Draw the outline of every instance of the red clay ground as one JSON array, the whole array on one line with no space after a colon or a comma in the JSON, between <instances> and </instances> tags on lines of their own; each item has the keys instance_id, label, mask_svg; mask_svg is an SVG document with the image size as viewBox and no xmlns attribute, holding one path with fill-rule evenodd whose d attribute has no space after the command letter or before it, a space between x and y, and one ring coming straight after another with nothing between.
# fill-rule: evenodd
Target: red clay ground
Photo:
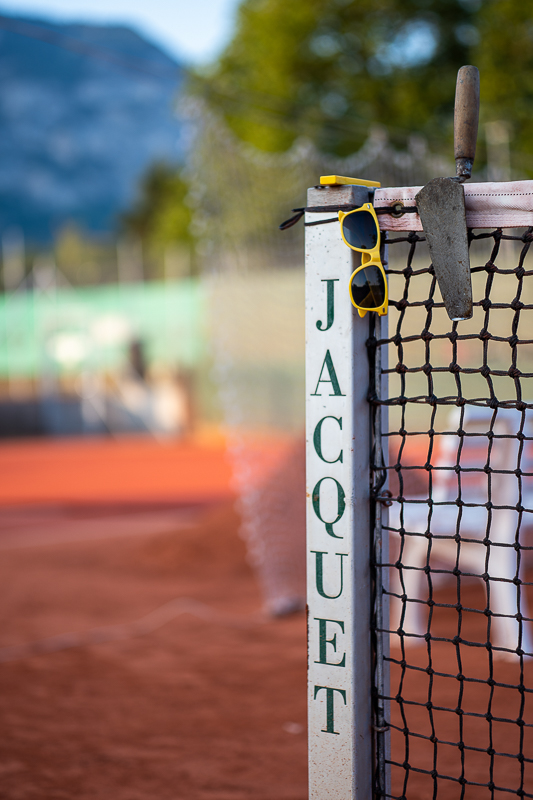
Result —
<instances>
[{"instance_id":1,"label":"red clay ground","mask_svg":"<svg viewBox=\"0 0 533 800\"><path fill-rule=\"evenodd\" d=\"M0 576L3 598L0 614L0 711L3 734L0 746L0 799L15 800L303 800L307 797L305 716L305 620L300 614L269 622L261 619L258 587L247 564L231 496L230 475L222 444L163 444L142 440L4 444L0 446ZM485 752L465 752L465 779L485 784L492 781L515 792L521 788L518 760L487 754L492 727L494 751L515 754L520 750L519 725L498 720L520 718L518 690L495 688L491 710L494 719L464 717L464 740ZM434 677L431 697L429 675L408 670L402 692L407 699L456 709L460 685L458 679ZM415 768L433 769L433 745L415 734L431 735L429 708L409 706L406 711L410 732L408 761ZM490 686L466 683L461 708L483 714L488 710ZM461 778L461 759L457 747L440 743L436 765L438 773ZM460 714L432 710L438 739L458 742ZM407 800L426 800L434 795L434 778L411 771L406 790ZM489 677L486 651L462 647L464 675ZM458 668L453 645L433 645L434 669L456 675ZM72 631L85 635L96 627L106 642L61 649L67 642L52 638ZM457 631L457 613L447 608L435 616L434 631L448 637ZM483 616L465 613L463 636L482 642ZM464 800L485 800L510 796L505 792L467 785ZM460 784L437 778L438 800L461 800ZM518 684L517 667L501 661L494 666L495 680ZM463 587L465 605L483 607L482 586L475 581ZM37 655L14 647L48 638L49 653ZM163 609L143 631L120 627L141 619L156 609ZM405 758L404 734L393 733L393 757L401 763ZM407 653L410 665L426 666L426 650L414 648ZM532 729L524 728L524 756L533 757ZM402 795L403 768L394 769L394 796ZM521 719L533 723L532 696L527 694ZM524 790L532 793L533 771L525 762ZM532 666L527 664L524 684L533 687ZM439 590L438 600L455 602L446 588ZM393 695L399 691L399 672L393 673ZM164 606L175 598L189 598L180 605ZM403 725L395 708L392 721Z\"/></svg>"},{"instance_id":2,"label":"red clay ground","mask_svg":"<svg viewBox=\"0 0 533 800\"><path fill-rule=\"evenodd\" d=\"M143 636L72 648L0 663L0 710L3 734L0 746L0 798L18 799L95 798L119 800L238 800L242 798L302 800L307 796L305 721L305 622L302 614L266 623L258 613L262 602L237 532L239 521L233 510L228 468L221 449L128 440L121 442L22 443L0 446L1 501L4 506L0 569L3 598L0 621L0 657L17 655L5 648L69 632L133 622L178 597L192 598L202 604ZM134 519L145 514L136 529Z\"/></svg>"}]
</instances>

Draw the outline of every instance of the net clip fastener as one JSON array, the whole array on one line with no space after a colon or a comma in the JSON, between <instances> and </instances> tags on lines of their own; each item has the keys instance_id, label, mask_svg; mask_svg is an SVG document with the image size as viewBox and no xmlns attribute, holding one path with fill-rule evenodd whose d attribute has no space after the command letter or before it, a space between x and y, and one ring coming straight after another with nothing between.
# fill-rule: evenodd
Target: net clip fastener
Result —
<instances>
[{"instance_id":1,"label":"net clip fastener","mask_svg":"<svg viewBox=\"0 0 533 800\"><path fill-rule=\"evenodd\" d=\"M404 209L404 203L401 201L395 201L391 206L390 215L395 218L399 218L403 216L405 212Z\"/></svg>"},{"instance_id":2,"label":"net clip fastener","mask_svg":"<svg viewBox=\"0 0 533 800\"><path fill-rule=\"evenodd\" d=\"M387 724L381 726L372 725L373 730L377 733L385 733L389 731L391 727Z\"/></svg>"},{"instance_id":3,"label":"net clip fastener","mask_svg":"<svg viewBox=\"0 0 533 800\"><path fill-rule=\"evenodd\" d=\"M381 493L377 495L375 499L379 502L386 507L392 506L392 492L386 490Z\"/></svg>"}]
</instances>

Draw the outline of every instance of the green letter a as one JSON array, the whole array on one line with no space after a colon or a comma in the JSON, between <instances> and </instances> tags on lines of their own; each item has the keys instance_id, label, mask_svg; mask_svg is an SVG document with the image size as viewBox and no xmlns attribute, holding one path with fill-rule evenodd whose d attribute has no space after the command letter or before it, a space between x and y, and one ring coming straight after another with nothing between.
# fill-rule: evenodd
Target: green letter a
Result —
<instances>
[{"instance_id":1,"label":"green letter a","mask_svg":"<svg viewBox=\"0 0 533 800\"><path fill-rule=\"evenodd\" d=\"M315 391L311 396L318 396L321 394L318 390L320 383L330 383L333 390L330 394L330 396L344 396L341 391L339 383L333 363L331 355L329 350L327 350ZM329 377L327 378L321 378L326 367Z\"/></svg>"}]
</instances>

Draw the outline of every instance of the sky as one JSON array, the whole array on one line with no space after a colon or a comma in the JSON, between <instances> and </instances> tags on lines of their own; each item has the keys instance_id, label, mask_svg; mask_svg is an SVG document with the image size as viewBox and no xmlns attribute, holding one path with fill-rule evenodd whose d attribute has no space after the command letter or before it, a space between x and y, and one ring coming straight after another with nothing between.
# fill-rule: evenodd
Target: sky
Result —
<instances>
[{"instance_id":1,"label":"sky","mask_svg":"<svg viewBox=\"0 0 533 800\"><path fill-rule=\"evenodd\" d=\"M235 13L240 0L0 0L0 13L27 15L68 22L119 23L131 26L178 59L193 64L207 63L215 58L231 38Z\"/></svg>"}]
</instances>

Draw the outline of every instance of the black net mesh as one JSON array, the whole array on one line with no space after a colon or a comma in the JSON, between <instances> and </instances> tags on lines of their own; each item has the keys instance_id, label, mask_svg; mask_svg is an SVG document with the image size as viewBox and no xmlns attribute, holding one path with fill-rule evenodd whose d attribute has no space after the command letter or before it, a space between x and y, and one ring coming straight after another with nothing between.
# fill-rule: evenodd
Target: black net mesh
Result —
<instances>
[{"instance_id":1,"label":"black net mesh","mask_svg":"<svg viewBox=\"0 0 533 800\"><path fill-rule=\"evenodd\" d=\"M533 260L530 252L533 230L470 232L475 316L468 322L451 323L447 317L422 233L389 234L387 268L390 294L389 339L379 338L378 321L373 320L368 345L371 364L389 376L386 395L372 370L370 401L373 412L375 442L373 472L376 520L383 520L383 540L377 524L375 559L376 616L373 624L376 647L375 723L377 747L376 795L400 799L533 797L533 573ZM380 410L385 404L389 409L389 430L380 432ZM390 765L391 786L384 785L384 764ZM390 599L390 621L382 609L384 597ZM383 664L390 664L390 687L384 677Z\"/></svg>"}]
</instances>

